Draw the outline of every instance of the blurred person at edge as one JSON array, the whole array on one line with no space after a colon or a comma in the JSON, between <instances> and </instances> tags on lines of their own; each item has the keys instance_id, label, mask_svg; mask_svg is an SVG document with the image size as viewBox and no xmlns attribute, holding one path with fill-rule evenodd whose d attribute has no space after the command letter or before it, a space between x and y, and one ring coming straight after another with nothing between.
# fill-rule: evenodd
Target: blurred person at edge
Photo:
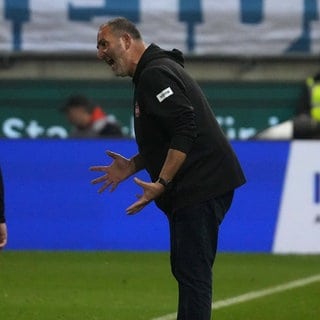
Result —
<instances>
[{"instance_id":1,"label":"blurred person at edge","mask_svg":"<svg viewBox=\"0 0 320 320\"><path fill-rule=\"evenodd\" d=\"M307 78L305 82L304 90L302 98L302 100L298 109L298 114L306 114L311 117L314 121L320 122L320 72L319 72L314 75Z\"/></svg>"},{"instance_id":2,"label":"blurred person at edge","mask_svg":"<svg viewBox=\"0 0 320 320\"><path fill-rule=\"evenodd\" d=\"M268 128L256 134L252 139L278 140L297 139L305 139L309 140L313 139L315 140L320 139L320 71L314 75L307 78L304 84L302 93L299 105L293 117L283 122Z\"/></svg>"},{"instance_id":3,"label":"blurred person at edge","mask_svg":"<svg viewBox=\"0 0 320 320\"><path fill-rule=\"evenodd\" d=\"M245 183L245 178L237 158L229 142L223 133L203 93L198 85L183 68L184 60L182 53L178 50L166 51L153 44L146 46L139 31L133 23L122 17L112 20L100 26L97 37L98 58L106 62L116 76L128 76L133 78L134 92L133 104L135 137L139 152L129 159L111 151L106 152L113 160L110 165L90 167L92 171L102 172L102 176L92 179L93 184L102 183L99 193L107 189L114 191L118 184L142 169L146 169L152 181L148 183L137 178L133 180L142 188L141 195L137 196L138 200L126 209L128 215L137 213L152 201L165 213L169 221L171 270L178 283L179 295L177 320L211 320L212 292L212 269L216 254L219 225L222 221L232 202L235 189Z\"/></svg>"},{"instance_id":4,"label":"blurred person at edge","mask_svg":"<svg viewBox=\"0 0 320 320\"><path fill-rule=\"evenodd\" d=\"M123 137L121 126L117 122L114 117L106 114L101 107L97 105L93 105L85 96L81 95L74 95L69 97L65 104L60 110L65 113L67 118L69 122L73 127L70 133L69 137L74 138L101 138L105 137L118 138Z\"/></svg>"},{"instance_id":5,"label":"blurred person at edge","mask_svg":"<svg viewBox=\"0 0 320 320\"><path fill-rule=\"evenodd\" d=\"M5 217L5 209L4 190L4 185L3 181L1 167L0 170L0 250L4 248L7 242L7 227Z\"/></svg>"},{"instance_id":6,"label":"blurred person at edge","mask_svg":"<svg viewBox=\"0 0 320 320\"><path fill-rule=\"evenodd\" d=\"M300 104L297 110L296 115L293 120L293 139L320 139L320 71L312 76L310 76L306 79Z\"/></svg>"}]
</instances>

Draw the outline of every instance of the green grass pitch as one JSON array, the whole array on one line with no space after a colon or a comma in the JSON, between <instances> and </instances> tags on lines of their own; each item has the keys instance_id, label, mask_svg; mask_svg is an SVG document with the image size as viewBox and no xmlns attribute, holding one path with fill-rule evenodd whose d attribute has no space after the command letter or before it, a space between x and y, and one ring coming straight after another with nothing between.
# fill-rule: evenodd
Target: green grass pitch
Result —
<instances>
[{"instance_id":1,"label":"green grass pitch","mask_svg":"<svg viewBox=\"0 0 320 320\"><path fill-rule=\"evenodd\" d=\"M172 314L176 311L177 287L169 269L169 253L109 252L82 252L2 251L0 255L0 318L5 320L149 320ZM218 253L214 273L214 297L217 302L244 294L278 286L296 280L320 274L320 255L282 255L260 254L236 254ZM232 304L213 310L213 319L222 320L316 320L320 319L320 280L305 285L236 304Z\"/></svg>"}]
</instances>

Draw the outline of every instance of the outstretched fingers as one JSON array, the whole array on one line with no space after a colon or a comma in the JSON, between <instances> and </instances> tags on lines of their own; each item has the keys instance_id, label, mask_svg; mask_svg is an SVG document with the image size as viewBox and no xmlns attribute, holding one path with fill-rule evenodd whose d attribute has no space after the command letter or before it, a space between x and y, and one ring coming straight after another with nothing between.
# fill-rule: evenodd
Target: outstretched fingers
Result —
<instances>
[{"instance_id":1,"label":"outstretched fingers","mask_svg":"<svg viewBox=\"0 0 320 320\"><path fill-rule=\"evenodd\" d=\"M120 156L120 154L107 150L106 153L108 156L114 159L115 159Z\"/></svg>"},{"instance_id":2,"label":"outstretched fingers","mask_svg":"<svg viewBox=\"0 0 320 320\"><path fill-rule=\"evenodd\" d=\"M108 175L106 175L108 174L104 175L100 177L96 178L92 180L91 181L92 184L97 184L105 181L108 180Z\"/></svg>"},{"instance_id":3,"label":"outstretched fingers","mask_svg":"<svg viewBox=\"0 0 320 320\"><path fill-rule=\"evenodd\" d=\"M91 171L104 172L106 172L106 166L92 166L88 169Z\"/></svg>"},{"instance_id":4,"label":"outstretched fingers","mask_svg":"<svg viewBox=\"0 0 320 320\"><path fill-rule=\"evenodd\" d=\"M116 186L114 186L114 185L111 181L107 181L109 182L104 183L100 189L99 188L98 193L102 193L103 192L111 186L110 191L111 192L115 190Z\"/></svg>"}]
</instances>

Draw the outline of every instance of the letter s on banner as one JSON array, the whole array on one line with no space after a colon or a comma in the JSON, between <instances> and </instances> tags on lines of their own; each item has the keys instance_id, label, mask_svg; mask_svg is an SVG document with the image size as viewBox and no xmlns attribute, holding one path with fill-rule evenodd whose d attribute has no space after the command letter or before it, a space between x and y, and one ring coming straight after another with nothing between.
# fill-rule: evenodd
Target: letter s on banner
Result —
<instances>
[{"instance_id":1,"label":"letter s on banner","mask_svg":"<svg viewBox=\"0 0 320 320\"><path fill-rule=\"evenodd\" d=\"M3 132L6 137L11 138L21 138L22 136L21 130L23 130L25 126L25 125L24 121L19 118L10 118L6 120L5 120L2 127Z\"/></svg>"}]
</instances>

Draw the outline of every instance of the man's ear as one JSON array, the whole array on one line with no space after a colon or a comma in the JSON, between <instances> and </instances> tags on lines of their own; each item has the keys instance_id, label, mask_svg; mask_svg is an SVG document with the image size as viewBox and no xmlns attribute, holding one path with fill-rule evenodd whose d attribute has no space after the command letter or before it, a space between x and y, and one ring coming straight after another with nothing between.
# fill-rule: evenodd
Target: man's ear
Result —
<instances>
[{"instance_id":1,"label":"man's ear","mask_svg":"<svg viewBox=\"0 0 320 320\"><path fill-rule=\"evenodd\" d=\"M122 36L123 41L124 41L126 51L128 48L129 50L130 45L131 47L132 38L128 33L124 33Z\"/></svg>"}]
</instances>

